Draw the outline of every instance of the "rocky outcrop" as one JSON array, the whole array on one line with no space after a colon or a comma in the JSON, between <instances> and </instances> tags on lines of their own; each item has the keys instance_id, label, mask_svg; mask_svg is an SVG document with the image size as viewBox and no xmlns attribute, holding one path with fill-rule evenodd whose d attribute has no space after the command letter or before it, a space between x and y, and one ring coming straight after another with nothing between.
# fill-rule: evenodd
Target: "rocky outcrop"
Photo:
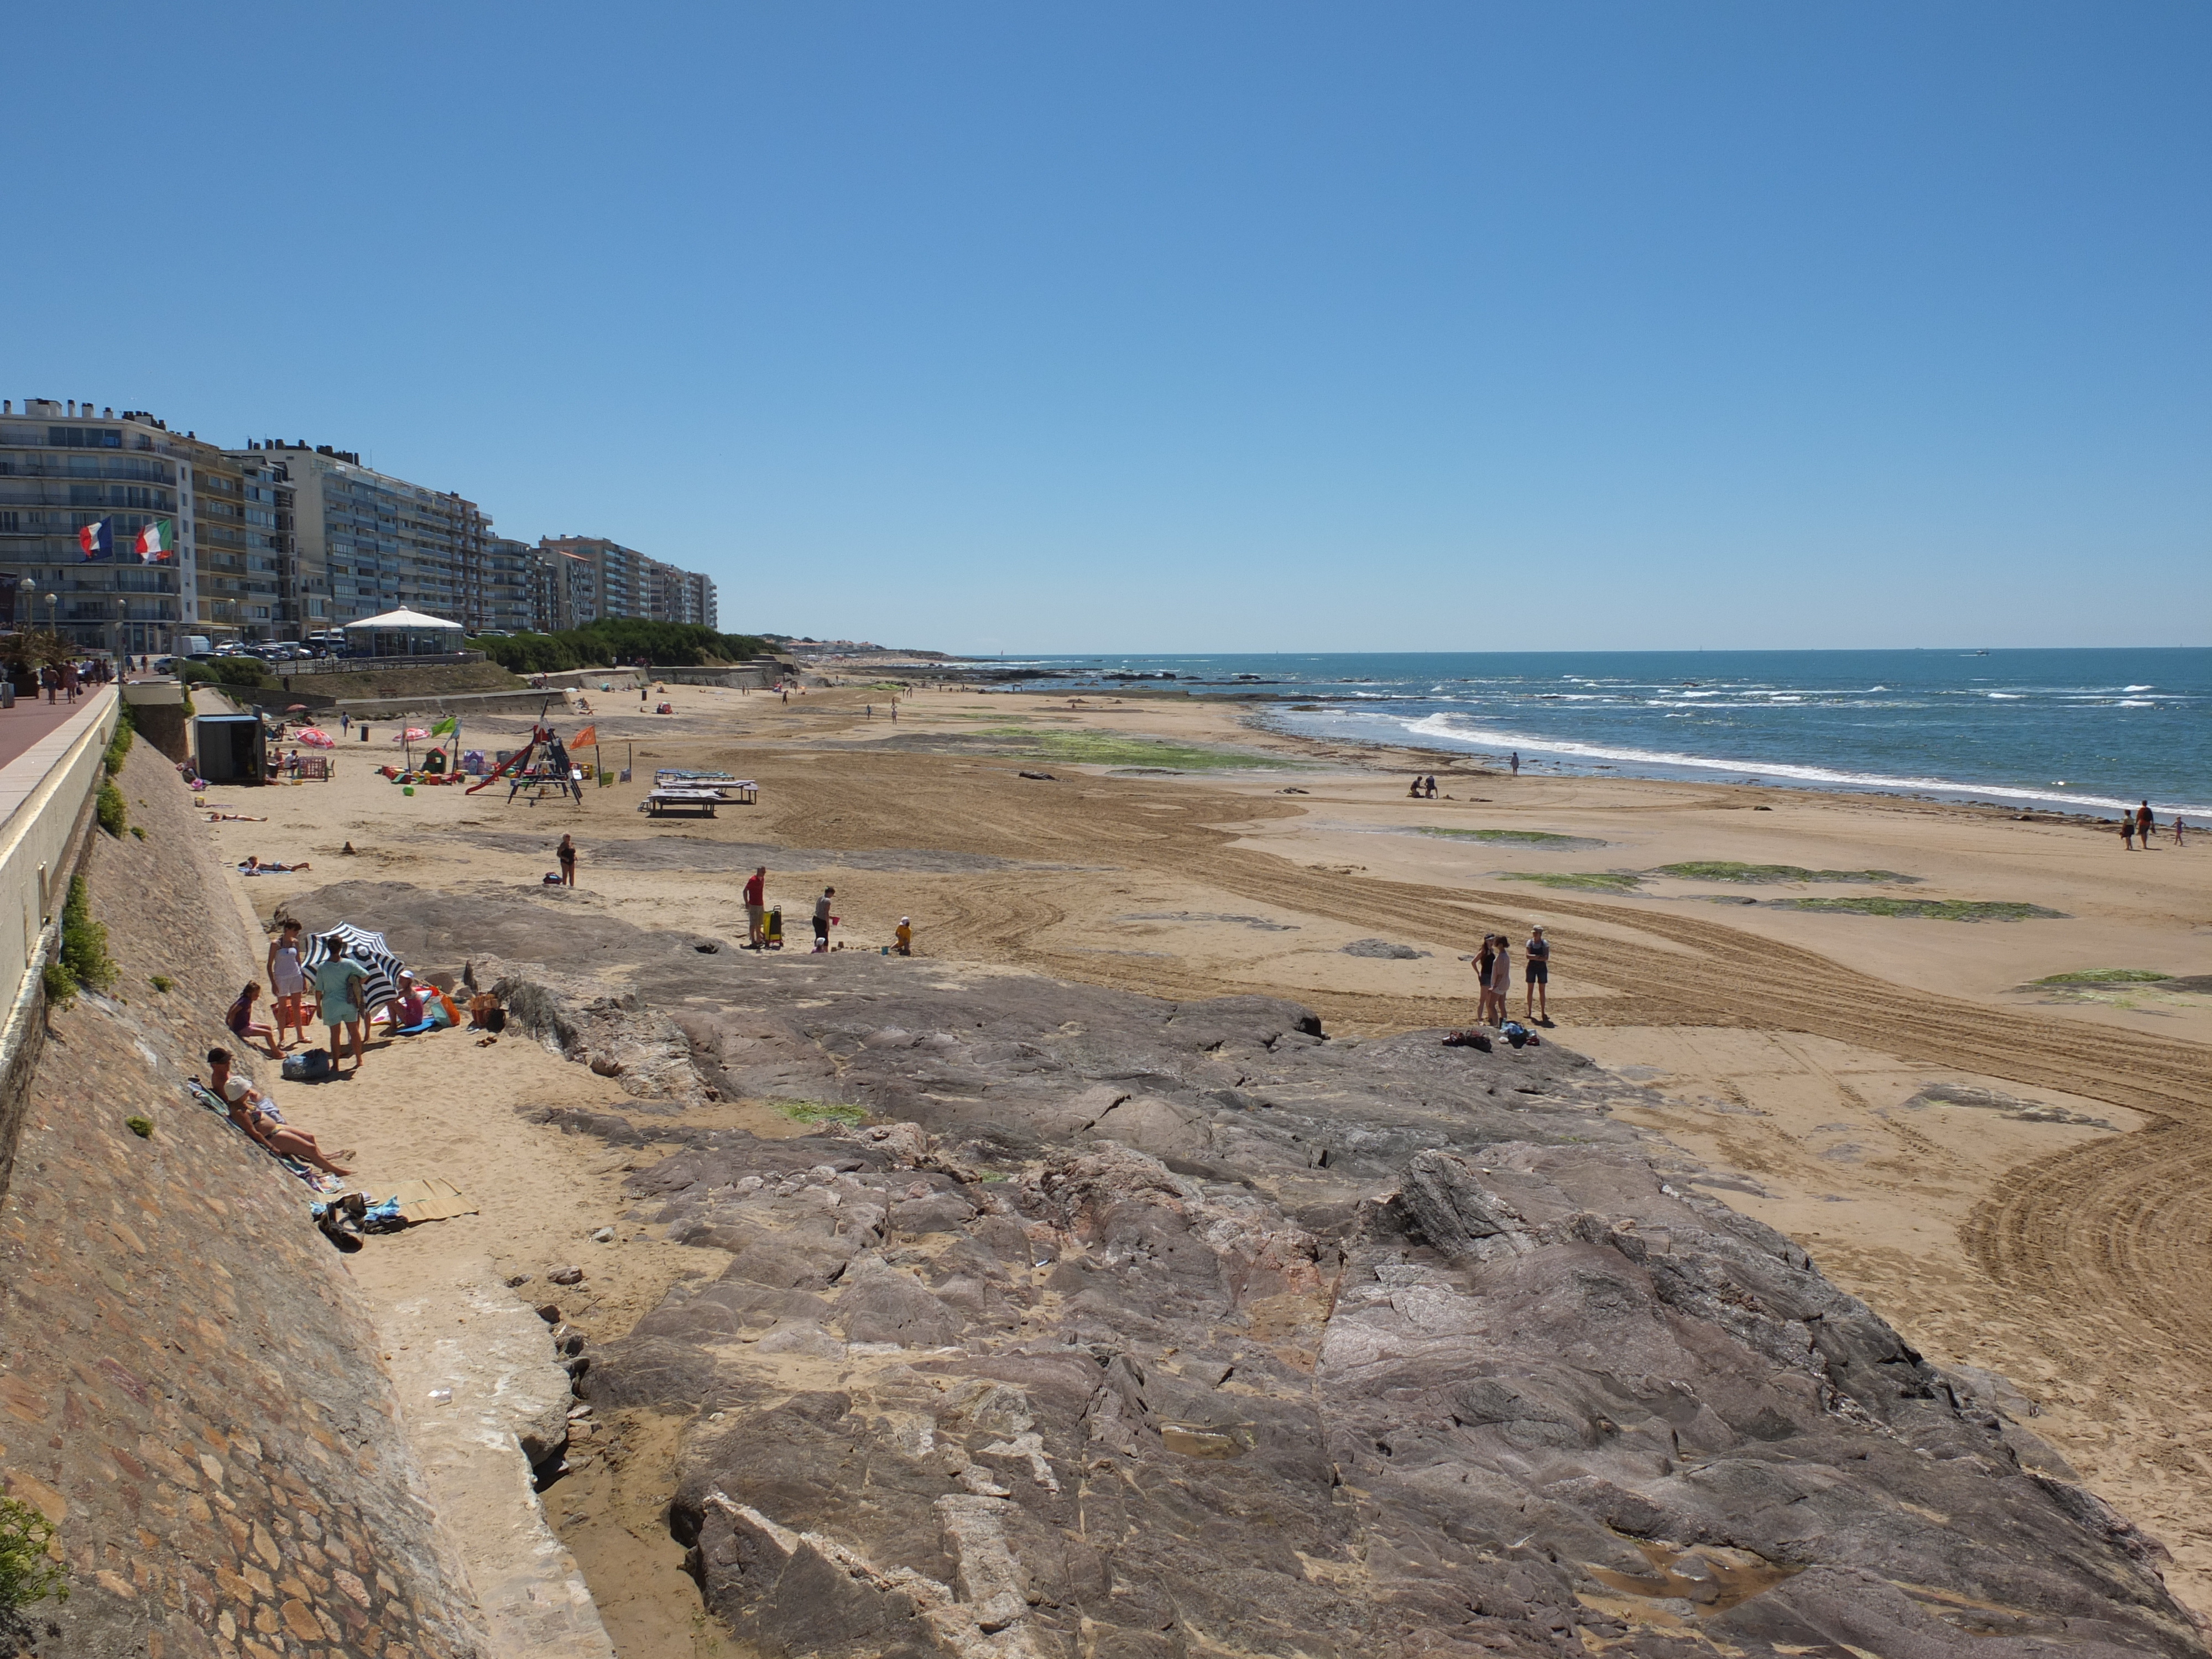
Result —
<instances>
[{"instance_id":1,"label":"rocky outcrop","mask_svg":"<svg viewBox=\"0 0 2212 1659\"><path fill-rule=\"evenodd\" d=\"M651 1138L684 1149L635 1175L640 1218L701 1249L702 1268L595 1359L579 1385L595 1406L690 1413L672 1513L710 1607L762 1654L1020 1656L1628 1654L2026 1655L2056 1650L2203 1655L2198 1629L2161 1586L2159 1547L2060 1471L1985 1382L1944 1376L1789 1241L1699 1193L1697 1170L1607 1115L1636 1090L1560 1048L1445 1049L1434 1033L1340 1042L1297 1006L1257 997L1177 1004L930 963L707 957L595 919L580 950L624 964L621 991L679 1016L702 1090L862 1106L869 1127L773 1140L656 1115Z\"/></svg>"}]
</instances>

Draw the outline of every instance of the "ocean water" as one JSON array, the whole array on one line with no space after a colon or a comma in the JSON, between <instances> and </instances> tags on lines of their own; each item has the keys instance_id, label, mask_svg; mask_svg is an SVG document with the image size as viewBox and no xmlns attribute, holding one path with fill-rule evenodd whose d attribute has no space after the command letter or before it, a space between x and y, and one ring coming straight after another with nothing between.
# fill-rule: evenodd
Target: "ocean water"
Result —
<instances>
[{"instance_id":1,"label":"ocean water","mask_svg":"<svg viewBox=\"0 0 2212 1659\"><path fill-rule=\"evenodd\" d=\"M1374 741L1502 759L1517 750L1525 769L1879 792L2112 812L2147 798L2161 815L2212 820L2212 648L2144 649L1216 655L1043 657L1006 660L1005 666L1034 669L1039 684L1087 689L1174 684L1200 694L1259 693L1265 723L1301 735Z\"/></svg>"}]
</instances>

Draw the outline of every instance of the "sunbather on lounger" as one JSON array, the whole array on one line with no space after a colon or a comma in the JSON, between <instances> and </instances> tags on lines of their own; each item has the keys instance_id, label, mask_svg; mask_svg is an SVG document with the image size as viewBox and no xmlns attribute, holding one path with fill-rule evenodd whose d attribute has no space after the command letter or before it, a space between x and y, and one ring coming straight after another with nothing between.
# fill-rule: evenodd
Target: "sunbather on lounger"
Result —
<instances>
[{"instance_id":1,"label":"sunbather on lounger","mask_svg":"<svg viewBox=\"0 0 2212 1659\"><path fill-rule=\"evenodd\" d=\"M232 1075L224 1085L223 1094L230 1107L230 1116L250 1137L280 1157L297 1158L333 1176L346 1176L353 1173L323 1155L313 1134L286 1125L270 1102L244 1079Z\"/></svg>"}]
</instances>

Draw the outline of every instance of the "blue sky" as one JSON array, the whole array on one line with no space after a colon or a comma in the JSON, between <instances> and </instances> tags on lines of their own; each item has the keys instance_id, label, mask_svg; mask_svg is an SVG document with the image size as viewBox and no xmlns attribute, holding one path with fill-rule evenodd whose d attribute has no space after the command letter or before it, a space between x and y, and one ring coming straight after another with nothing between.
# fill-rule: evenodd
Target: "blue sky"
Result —
<instances>
[{"instance_id":1,"label":"blue sky","mask_svg":"<svg viewBox=\"0 0 2212 1659\"><path fill-rule=\"evenodd\" d=\"M2212 11L2201 4L1945 4L844 5L17 7L9 19L9 255L0 262L0 392L148 408L209 438L302 437L483 503L508 535L606 534L718 578L725 625L976 650L1507 649L2212 643Z\"/></svg>"}]
</instances>

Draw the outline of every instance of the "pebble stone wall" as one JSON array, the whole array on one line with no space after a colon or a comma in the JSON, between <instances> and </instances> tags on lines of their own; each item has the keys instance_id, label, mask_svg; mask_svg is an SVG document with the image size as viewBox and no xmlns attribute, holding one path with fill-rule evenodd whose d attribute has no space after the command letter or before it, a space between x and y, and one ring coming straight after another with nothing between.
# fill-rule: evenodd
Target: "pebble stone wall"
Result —
<instances>
[{"instance_id":1,"label":"pebble stone wall","mask_svg":"<svg viewBox=\"0 0 2212 1659\"><path fill-rule=\"evenodd\" d=\"M259 964L176 771L142 743L118 780L145 839L94 835L88 881L122 975L112 999L87 997L58 1014L35 1078L12 1187L0 1211L0 1482L58 1522L73 1594L29 1610L40 1650L58 1654L441 1659L480 1654L483 1639L466 1587L424 1504L364 1306L340 1257L307 1221L307 1189L179 1090L222 1032L221 1012ZM143 1139L125 1123L134 1114L153 1119L155 1133Z\"/></svg>"}]
</instances>

